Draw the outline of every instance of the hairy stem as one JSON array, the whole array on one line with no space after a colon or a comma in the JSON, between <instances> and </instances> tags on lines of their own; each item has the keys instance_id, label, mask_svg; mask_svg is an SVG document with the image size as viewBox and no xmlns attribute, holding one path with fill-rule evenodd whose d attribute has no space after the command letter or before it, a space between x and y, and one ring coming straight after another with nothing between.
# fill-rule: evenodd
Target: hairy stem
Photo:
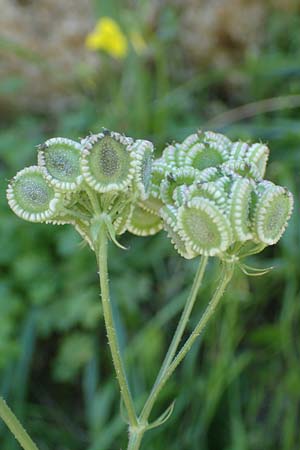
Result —
<instances>
[{"instance_id":1,"label":"hairy stem","mask_svg":"<svg viewBox=\"0 0 300 450\"><path fill-rule=\"evenodd\" d=\"M102 223L99 230L98 251L98 259L100 283L102 302L103 312L106 330L113 362L123 401L127 411L129 423L133 427L137 426L138 422L132 397L130 391L120 351L113 319L112 309L110 301L107 262L107 249L108 243L106 225Z\"/></svg>"},{"instance_id":2,"label":"hairy stem","mask_svg":"<svg viewBox=\"0 0 300 450\"><path fill-rule=\"evenodd\" d=\"M0 397L0 416L21 446L25 450L38 450L38 448L32 440L17 418L13 413L6 403L4 399Z\"/></svg>"},{"instance_id":3,"label":"hairy stem","mask_svg":"<svg viewBox=\"0 0 300 450\"><path fill-rule=\"evenodd\" d=\"M149 405L153 392L155 392L156 388L172 361L176 353L189 319L199 291L203 278L207 264L208 260L208 256L203 256L200 261L193 283L189 296L187 300L179 322L171 343L162 365L153 387L150 395L144 407L142 412L142 416L146 415L148 419L150 413L151 412L147 413Z\"/></svg>"},{"instance_id":4,"label":"hairy stem","mask_svg":"<svg viewBox=\"0 0 300 450\"><path fill-rule=\"evenodd\" d=\"M160 392L177 367L188 353L196 339L201 333L210 319L213 315L223 295L226 288L232 277L234 269L234 263L224 263L221 279L219 284L213 296L200 320L194 330L170 365L167 368L162 375L152 391L146 403L147 407L144 408L140 418L143 423L147 421L157 398ZM135 450L139 450L137 446Z\"/></svg>"},{"instance_id":5,"label":"hairy stem","mask_svg":"<svg viewBox=\"0 0 300 450\"><path fill-rule=\"evenodd\" d=\"M143 437L145 432L145 428L142 427L135 430L130 430L129 439L127 450L139 450L142 440Z\"/></svg>"}]
</instances>

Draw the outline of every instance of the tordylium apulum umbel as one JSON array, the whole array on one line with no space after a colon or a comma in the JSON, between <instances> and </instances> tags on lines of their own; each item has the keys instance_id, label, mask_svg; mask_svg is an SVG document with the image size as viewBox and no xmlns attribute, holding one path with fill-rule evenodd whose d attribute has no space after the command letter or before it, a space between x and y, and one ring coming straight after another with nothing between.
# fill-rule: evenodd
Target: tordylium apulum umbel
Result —
<instances>
[{"instance_id":1,"label":"tordylium apulum umbel","mask_svg":"<svg viewBox=\"0 0 300 450\"><path fill-rule=\"evenodd\" d=\"M285 231L293 209L293 197L286 187L277 186L264 178L269 155L269 148L263 143L232 142L227 136L208 131L200 131L187 137L182 143L174 143L166 147L159 158L153 160L154 146L149 140L136 140L116 132L104 130L97 134L91 134L79 142L60 137L50 139L38 146L37 165L22 169L11 181L7 189L8 202L14 213L25 220L56 225L71 224L96 254L99 271L103 314L113 362L129 426L129 439L128 450L139 450L144 432L160 425L170 416L173 406L169 407L156 421L150 423L149 418L158 394L187 353L212 316L231 278L236 263L248 275L264 274L268 270L254 269L241 262L244 257L260 252L267 246L276 244ZM138 236L151 236L164 229L178 253L187 260L202 256L197 273L171 344L151 392L140 415L136 412L117 340L109 294L107 259L107 240L111 239L117 246L119 237L127 231ZM216 290L203 315L190 336L178 351L185 330L202 281L207 261L211 255L222 261L222 274ZM16 437L25 450L37 450L21 429L14 428ZM12 415L0 400L0 414L9 426Z\"/></svg>"},{"instance_id":2,"label":"tordylium apulum umbel","mask_svg":"<svg viewBox=\"0 0 300 450\"><path fill-rule=\"evenodd\" d=\"M187 137L182 143L175 143L166 147L160 158L153 161L153 144L146 140L135 140L118 133L105 130L98 134L91 134L79 142L60 137L49 139L38 147L38 165L21 170L10 182L7 192L9 204L15 213L22 218L33 222L72 223L90 245L96 237L93 229L94 217L104 212L112 225L111 232L119 235L127 231L140 236L152 235L165 228L176 249L184 258L193 258L199 255L215 256L226 258L242 251L244 243L265 246L275 244L283 234L293 209L293 196L288 190L263 179L269 155L268 146L260 143L233 142L221 134L200 131Z\"/></svg>"}]
</instances>

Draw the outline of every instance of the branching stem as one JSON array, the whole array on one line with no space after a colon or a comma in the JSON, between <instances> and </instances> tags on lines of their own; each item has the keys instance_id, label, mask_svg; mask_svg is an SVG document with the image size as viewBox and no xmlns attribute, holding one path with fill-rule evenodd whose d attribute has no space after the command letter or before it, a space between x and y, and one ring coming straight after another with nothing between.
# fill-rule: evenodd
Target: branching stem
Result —
<instances>
[{"instance_id":1,"label":"branching stem","mask_svg":"<svg viewBox=\"0 0 300 450\"><path fill-rule=\"evenodd\" d=\"M151 393L147 402L147 408L145 407L141 416L141 420L147 421L152 409L159 394L162 389L177 367L188 353L198 336L199 336L214 313L223 295L226 288L232 277L234 269L234 263L224 263L220 282L213 296L200 320L194 330L170 365L166 369Z\"/></svg>"},{"instance_id":2,"label":"branching stem","mask_svg":"<svg viewBox=\"0 0 300 450\"><path fill-rule=\"evenodd\" d=\"M160 381L163 376L171 363L176 353L190 317L193 308L201 285L206 268L208 260L208 256L203 256L200 260L197 272L195 276L191 291L187 300L179 322L171 343L162 365L153 387L150 395L143 409L142 413L142 417L146 417L148 419L151 411L148 410L152 395Z\"/></svg>"},{"instance_id":3,"label":"branching stem","mask_svg":"<svg viewBox=\"0 0 300 450\"><path fill-rule=\"evenodd\" d=\"M113 362L123 401L127 411L129 423L133 427L137 426L138 422L132 397L129 387L121 354L114 324L111 304L109 292L107 261L107 250L108 242L106 226L104 222L100 226L99 232L98 249L98 260L100 283L101 293L103 312L107 335Z\"/></svg>"},{"instance_id":4,"label":"branching stem","mask_svg":"<svg viewBox=\"0 0 300 450\"><path fill-rule=\"evenodd\" d=\"M142 440L144 434L147 429L148 420L157 398L162 389L177 367L185 357L215 311L233 274L234 267L234 263L223 263L223 269L220 282L211 300L196 327L177 355L176 353L185 330L199 290L206 268L208 258L202 256L193 284L192 288L168 351L148 399L145 404L140 417L137 417L118 343L116 332L114 324L109 292L107 261L107 254L108 238L106 225L104 220L99 229L99 234L97 244L97 255L99 270L101 294L104 318L107 334L113 362L123 401L127 411L129 423L129 441L127 450L139 450Z\"/></svg>"},{"instance_id":5,"label":"branching stem","mask_svg":"<svg viewBox=\"0 0 300 450\"><path fill-rule=\"evenodd\" d=\"M206 325L214 313L224 293L226 288L232 277L234 270L234 263L224 262L221 279L219 284L213 296L200 320L192 333L176 356L175 353L182 335L183 324L185 323L190 312L193 301L192 298L197 295L196 289L200 285L207 261L202 260L195 278L192 290L186 306L173 339L169 350L163 364L164 370L161 369L150 395L139 419L139 423L147 424L151 411L160 392L175 370L185 357L198 337L204 329ZM130 431L128 450L139 450L143 436L146 430L144 426ZM172 354L172 361L170 357Z\"/></svg>"}]
</instances>

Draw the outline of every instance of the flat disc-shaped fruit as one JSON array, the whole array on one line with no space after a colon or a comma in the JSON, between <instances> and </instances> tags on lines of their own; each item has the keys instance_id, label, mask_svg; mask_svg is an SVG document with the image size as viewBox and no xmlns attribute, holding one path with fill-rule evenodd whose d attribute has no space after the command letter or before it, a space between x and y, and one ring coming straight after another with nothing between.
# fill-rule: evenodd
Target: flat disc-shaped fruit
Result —
<instances>
[{"instance_id":1,"label":"flat disc-shaped fruit","mask_svg":"<svg viewBox=\"0 0 300 450\"><path fill-rule=\"evenodd\" d=\"M135 160L135 174L134 176L136 185L142 200L146 199L149 195L151 183L152 171L153 152L154 150L153 145L150 141L142 140L137 140L132 147L134 162Z\"/></svg>"},{"instance_id":2,"label":"flat disc-shaped fruit","mask_svg":"<svg viewBox=\"0 0 300 450\"><path fill-rule=\"evenodd\" d=\"M93 135L83 141L83 147L81 161L81 167L83 175L87 183L95 190L101 193L112 191L119 191L128 187L134 175L135 170L134 165L134 154L131 152L132 140L117 133L112 132L106 133L107 132Z\"/></svg>"},{"instance_id":3,"label":"flat disc-shaped fruit","mask_svg":"<svg viewBox=\"0 0 300 450\"><path fill-rule=\"evenodd\" d=\"M46 176L51 185L60 190L65 191L72 191L77 189L80 185L83 179L80 168L80 162L81 148L80 144L69 139L61 138L54 138L47 141L39 147L38 160L39 165L45 167Z\"/></svg>"},{"instance_id":4,"label":"flat disc-shaped fruit","mask_svg":"<svg viewBox=\"0 0 300 450\"><path fill-rule=\"evenodd\" d=\"M173 193L176 187L181 186L179 185L184 185L188 186L194 183L200 173L199 171L193 168L189 167L185 167L172 172L168 173L165 178L161 183L160 188L160 193L162 201L166 204L170 204L174 203L173 197Z\"/></svg>"},{"instance_id":5,"label":"flat disc-shaped fruit","mask_svg":"<svg viewBox=\"0 0 300 450\"><path fill-rule=\"evenodd\" d=\"M188 137L183 141L182 146L185 150L185 165L199 170L203 170L210 167L216 167L229 159L229 149L231 142L228 138L220 134L211 132L203 132L199 131L199 132Z\"/></svg>"},{"instance_id":6,"label":"flat disc-shaped fruit","mask_svg":"<svg viewBox=\"0 0 300 450\"><path fill-rule=\"evenodd\" d=\"M189 196L189 187L186 185L180 185L174 189L172 197L174 202L175 206L178 207L182 206L188 200Z\"/></svg>"},{"instance_id":7,"label":"flat disc-shaped fruit","mask_svg":"<svg viewBox=\"0 0 300 450\"><path fill-rule=\"evenodd\" d=\"M233 181L231 188L229 202L229 219L233 229L233 234L236 240L240 241L244 241L248 240L252 238L252 234L250 230L249 209L253 187L252 183L247 179L240 177Z\"/></svg>"},{"instance_id":8,"label":"flat disc-shaped fruit","mask_svg":"<svg viewBox=\"0 0 300 450\"><path fill-rule=\"evenodd\" d=\"M220 133L216 133L211 131L206 131L204 132L198 131L199 138L205 143L210 145L211 146L215 146L220 149L223 149L224 152L227 152L232 144L231 140L227 137L224 135ZM225 155L227 153L224 153L224 157Z\"/></svg>"},{"instance_id":9,"label":"flat disc-shaped fruit","mask_svg":"<svg viewBox=\"0 0 300 450\"><path fill-rule=\"evenodd\" d=\"M155 160L152 166L152 176L151 181L150 192L153 197L158 198L160 195L160 185L166 174L168 170L168 167L161 157L160 159Z\"/></svg>"},{"instance_id":10,"label":"flat disc-shaped fruit","mask_svg":"<svg viewBox=\"0 0 300 450\"><path fill-rule=\"evenodd\" d=\"M241 141L237 141L232 144L230 150L230 158L234 159L235 160L240 160L244 159L246 155L249 148L249 145L246 143Z\"/></svg>"},{"instance_id":11,"label":"flat disc-shaped fruit","mask_svg":"<svg viewBox=\"0 0 300 450\"><path fill-rule=\"evenodd\" d=\"M259 143L258 143L251 145L247 153L246 158L247 161L254 164L256 167L261 177L265 176L266 166L268 161L269 155L269 150L267 146L263 144Z\"/></svg>"},{"instance_id":12,"label":"flat disc-shaped fruit","mask_svg":"<svg viewBox=\"0 0 300 450\"><path fill-rule=\"evenodd\" d=\"M153 197L151 194L147 199L140 202L139 203L143 209L151 213L158 215L160 210L163 205L163 203L159 198Z\"/></svg>"},{"instance_id":13,"label":"flat disc-shaped fruit","mask_svg":"<svg viewBox=\"0 0 300 450\"><path fill-rule=\"evenodd\" d=\"M238 175L247 178L252 179L255 181L260 182L262 178L256 166L251 162L241 159L236 160L231 160L223 164L220 169L221 169L224 175L229 176L233 176Z\"/></svg>"},{"instance_id":14,"label":"flat disc-shaped fruit","mask_svg":"<svg viewBox=\"0 0 300 450\"><path fill-rule=\"evenodd\" d=\"M8 202L15 214L24 219L33 222L42 222L54 216L58 209L62 201L62 194L55 191L53 187L49 185L49 183L46 178L44 168L37 166L32 166L19 171L9 185L7 191Z\"/></svg>"},{"instance_id":15,"label":"flat disc-shaped fruit","mask_svg":"<svg viewBox=\"0 0 300 450\"><path fill-rule=\"evenodd\" d=\"M223 149L219 149L218 147L214 146L210 146L206 143L204 147L200 144L196 145L190 149L187 159L189 160L189 164L194 168L199 170L203 170L210 167L216 167L224 163L227 159L224 153Z\"/></svg>"},{"instance_id":16,"label":"flat disc-shaped fruit","mask_svg":"<svg viewBox=\"0 0 300 450\"><path fill-rule=\"evenodd\" d=\"M134 207L133 206L132 204L128 203L125 207L120 210L116 216L115 220L114 218L113 226L115 230L116 235L120 235L126 232L127 230L127 226Z\"/></svg>"},{"instance_id":17,"label":"flat disc-shaped fruit","mask_svg":"<svg viewBox=\"0 0 300 450\"><path fill-rule=\"evenodd\" d=\"M136 205L131 215L127 225L128 231L135 235L140 236L148 236L153 235L159 232L162 228L162 222L161 218L156 215L149 212L140 207L141 206Z\"/></svg>"},{"instance_id":18,"label":"flat disc-shaped fruit","mask_svg":"<svg viewBox=\"0 0 300 450\"><path fill-rule=\"evenodd\" d=\"M197 132L186 137L182 143L182 147L187 151L193 146L198 143L199 143L199 135Z\"/></svg>"},{"instance_id":19,"label":"flat disc-shaped fruit","mask_svg":"<svg viewBox=\"0 0 300 450\"><path fill-rule=\"evenodd\" d=\"M193 251L182 238L179 233L177 222L177 215L178 213L176 208L172 206L168 205L169 206L164 206L161 210L161 216L164 222L164 229L167 233L169 238L170 238L172 243L179 254L183 257L187 259L191 259L197 256L197 252Z\"/></svg>"},{"instance_id":20,"label":"flat disc-shaped fruit","mask_svg":"<svg viewBox=\"0 0 300 450\"><path fill-rule=\"evenodd\" d=\"M225 251L231 243L231 234L230 225L227 219L213 202L205 198L198 197L193 199L184 206L180 207L178 213L178 225L181 236L186 243L190 247L196 252L203 255L212 256L217 255Z\"/></svg>"},{"instance_id":21,"label":"flat disc-shaped fruit","mask_svg":"<svg viewBox=\"0 0 300 450\"><path fill-rule=\"evenodd\" d=\"M218 207L224 212L227 206L228 195L220 184L219 186L216 181L214 182L200 183L196 183L190 187L188 197L190 199L200 197L206 198L210 200Z\"/></svg>"},{"instance_id":22,"label":"flat disc-shaped fruit","mask_svg":"<svg viewBox=\"0 0 300 450\"><path fill-rule=\"evenodd\" d=\"M276 244L281 237L285 230L293 209L293 197L291 193L283 187L276 186L266 190L259 198L256 207L254 217L254 229L259 240L263 243L270 245Z\"/></svg>"},{"instance_id":23,"label":"flat disc-shaped fruit","mask_svg":"<svg viewBox=\"0 0 300 450\"><path fill-rule=\"evenodd\" d=\"M163 160L169 169L179 168L178 167L178 154L179 148L176 144L172 144L170 145L169 145L163 150L162 157Z\"/></svg>"}]
</instances>

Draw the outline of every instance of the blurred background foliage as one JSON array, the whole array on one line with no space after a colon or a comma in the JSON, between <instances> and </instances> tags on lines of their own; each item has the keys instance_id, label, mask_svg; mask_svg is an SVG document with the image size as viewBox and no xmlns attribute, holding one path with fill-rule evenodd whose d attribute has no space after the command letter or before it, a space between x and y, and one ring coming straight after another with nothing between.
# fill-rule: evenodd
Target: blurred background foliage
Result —
<instances>
[{"instance_id":1,"label":"blurred background foliage","mask_svg":"<svg viewBox=\"0 0 300 450\"><path fill-rule=\"evenodd\" d=\"M261 278L250 279L238 272L217 315L163 393L154 413L158 414L176 398L175 410L169 422L146 438L143 448L190 450L298 450L300 446L300 331L299 264L300 114L300 0L152 0L93 0L0 0L0 159L1 185L0 208L0 391L23 422L42 450L110 450L125 448L125 427L119 415L119 395L109 356L103 325L94 257L71 228L28 224L16 218L6 206L5 191L7 181L18 170L35 162L37 144L52 136L80 137L105 127L154 141L158 156L165 143L182 139L200 127L224 132L233 139L260 140L269 143L271 150L268 179L287 186L295 194L296 206L288 231L278 246L269 249L250 262L261 267L275 265L275 270ZM192 281L197 262L181 260L164 236L164 232L152 238L123 237L123 242L130 250L110 249L110 280L119 337L124 350L136 401L141 405L155 377ZM98 51L87 45L86 35L99 32L98 20L106 16L112 18L126 47L119 57L111 50L117 43L98 36ZM208 300L219 267L213 261L190 324L192 328ZM18 446L5 428L0 424L1 449L17 450Z\"/></svg>"}]
</instances>

